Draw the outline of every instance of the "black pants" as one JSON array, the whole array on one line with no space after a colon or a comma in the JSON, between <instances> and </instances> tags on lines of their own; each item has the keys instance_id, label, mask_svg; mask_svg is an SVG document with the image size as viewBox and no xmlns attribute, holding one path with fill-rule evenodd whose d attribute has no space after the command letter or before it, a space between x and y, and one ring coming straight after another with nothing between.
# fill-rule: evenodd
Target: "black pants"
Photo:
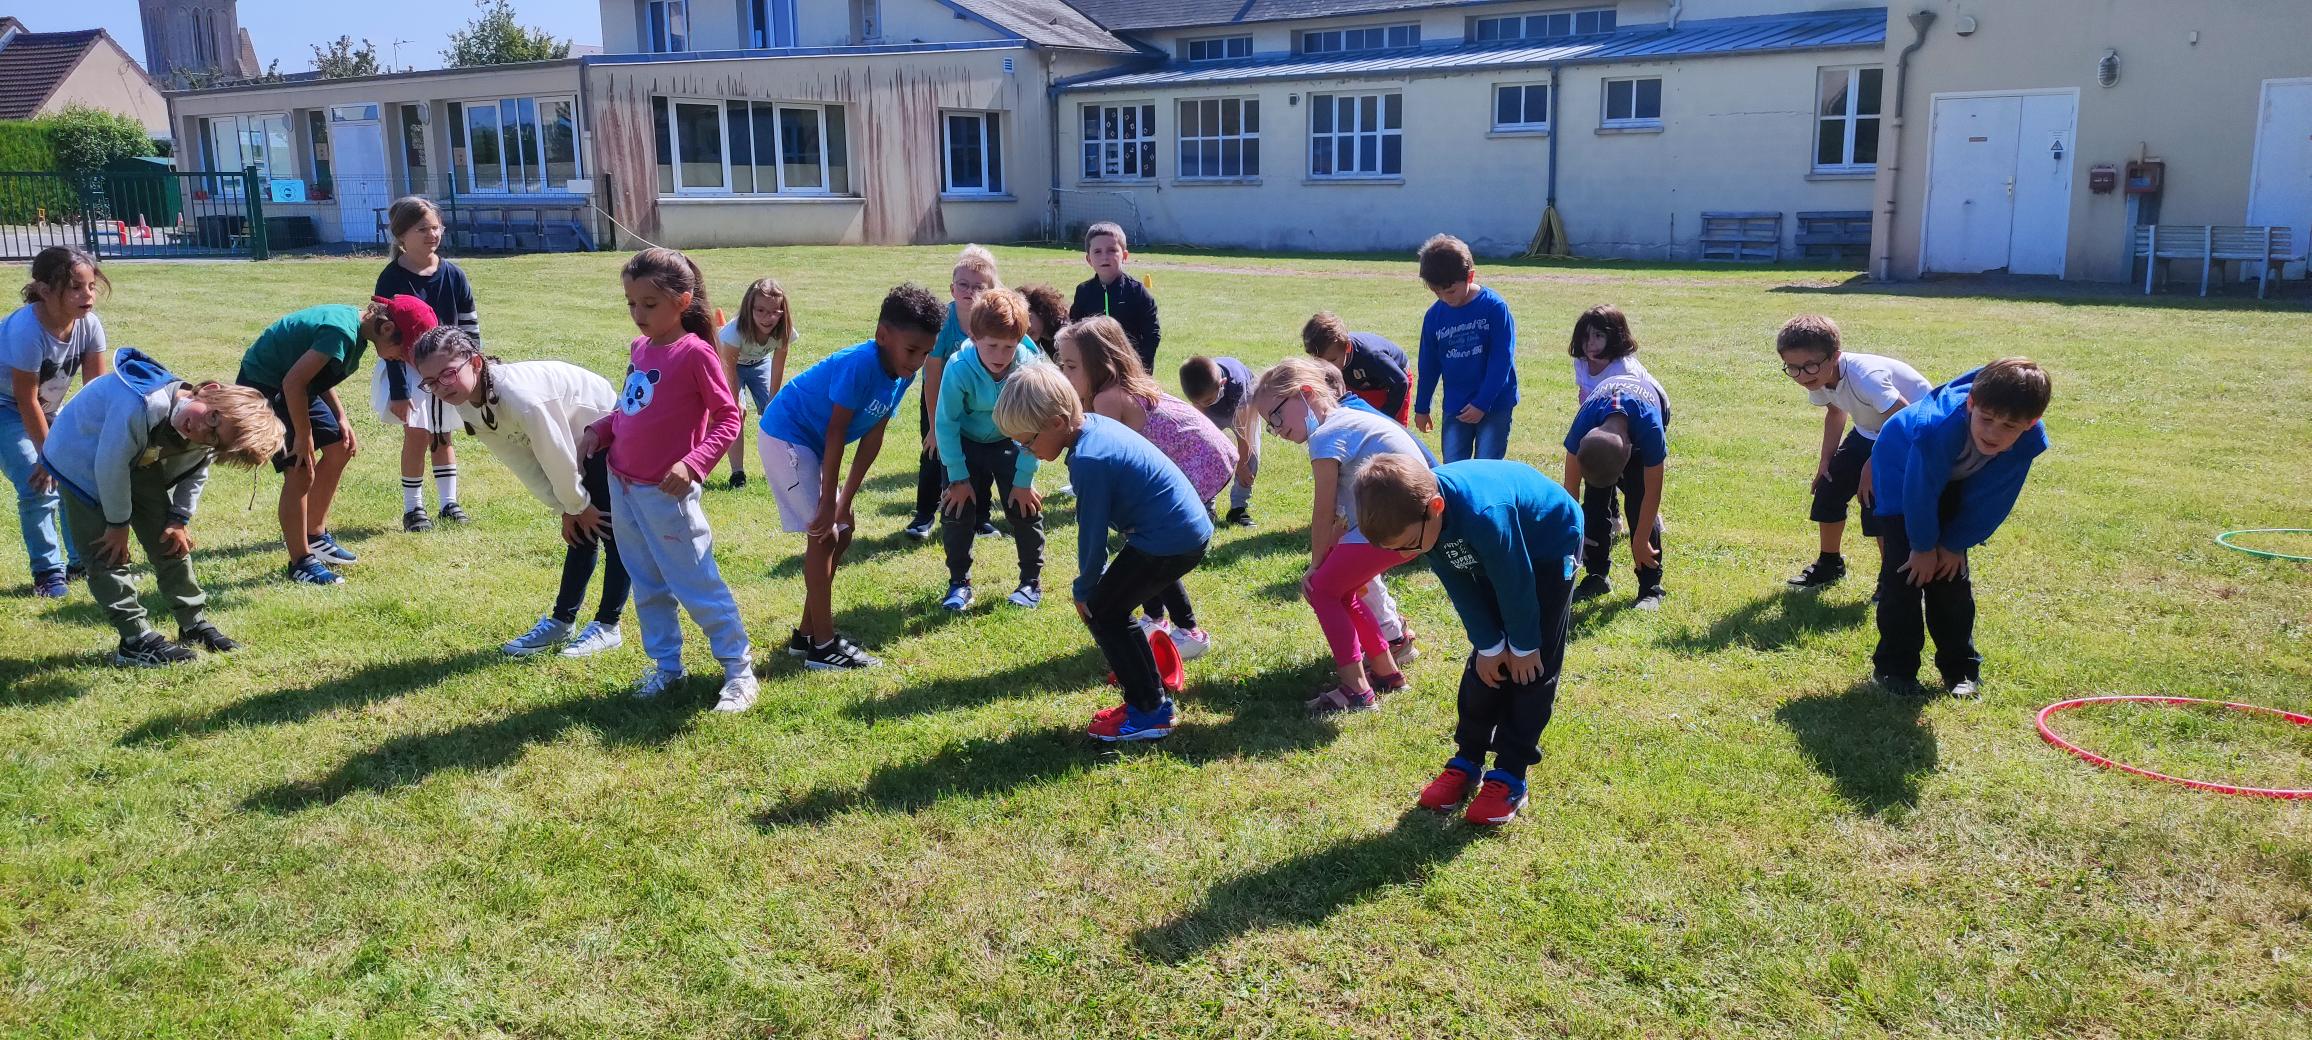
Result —
<instances>
[{"instance_id":1,"label":"black pants","mask_svg":"<svg viewBox=\"0 0 2312 1040\"><path fill-rule=\"evenodd\" d=\"M1539 739L1553 712L1567 637L1573 584L1555 567L1548 573L1536 573L1543 642L1539 652L1541 670L1533 682L1520 684L1505 677L1500 687L1487 686L1476 673L1473 654L1465 665L1459 687L1455 739L1459 757L1483 769L1490 750L1494 767L1523 780L1529 767L1540 759Z\"/></svg>"},{"instance_id":2,"label":"black pants","mask_svg":"<svg viewBox=\"0 0 2312 1040\"><path fill-rule=\"evenodd\" d=\"M1645 467L1633 456L1614 487L1585 486L1582 504L1584 519L1584 564L1589 574L1603 576L1611 571L1611 553L1615 538L1612 520L1617 492L1624 502L1624 512L1633 523L1640 513L1645 493ZM1649 568L1634 568L1641 596L1660 589L1662 581L1662 525L1657 514L1648 538L1657 555L1656 566Z\"/></svg>"},{"instance_id":3,"label":"black pants","mask_svg":"<svg viewBox=\"0 0 2312 1040\"><path fill-rule=\"evenodd\" d=\"M992 485L996 499L1000 501L1016 544L1021 584L1040 583L1045 538L1040 514L1032 516L1021 513L1011 500L1020 448L1016 441L979 442L963 438L962 450L977 511L984 513L990 500ZM961 516L941 514L942 536L951 585L968 584L973 561L972 548L979 526L972 509L966 509Z\"/></svg>"},{"instance_id":4,"label":"black pants","mask_svg":"<svg viewBox=\"0 0 2312 1040\"><path fill-rule=\"evenodd\" d=\"M1863 470L1871 458L1876 443L1856 429L1850 429L1830 460L1828 478L1817 478L1813 486L1810 519L1817 523L1841 523L1847 520L1848 505L1857 498ZM1865 538L1882 536L1884 524L1873 508L1862 508L1860 526Z\"/></svg>"},{"instance_id":5,"label":"black pants","mask_svg":"<svg viewBox=\"0 0 2312 1040\"><path fill-rule=\"evenodd\" d=\"M1177 582L1169 586L1158 590L1142 603L1142 611L1153 621L1164 621L1168 619L1175 627L1183 629L1194 629L1198 627L1193 607L1183 584Z\"/></svg>"},{"instance_id":6,"label":"black pants","mask_svg":"<svg viewBox=\"0 0 2312 1040\"><path fill-rule=\"evenodd\" d=\"M630 580L611 532L611 507L606 460L606 450L588 457L582 467L582 484L590 502L602 515L601 535L591 543L567 547L559 589L551 616L565 623L574 623L597 565L597 558L606 551L608 558L595 620L607 626L618 625L629 595Z\"/></svg>"},{"instance_id":7,"label":"black pants","mask_svg":"<svg viewBox=\"0 0 2312 1040\"><path fill-rule=\"evenodd\" d=\"M919 449L919 468L913 519L918 522L928 521L938 515L938 501L946 483L945 467L929 450ZM919 395L919 435L928 435L932 427L931 408L933 403L928 395ZM977 505L974 527L987 524L991 515L989 504L984 498Z\"/></svg>"},{"instance_id":8,"label":"black pants","mask_svg":"<svg viewBox=\"0 0 2312 1040\"><path fill-rule=\"evenodd\" d=\"M1980 680L1981 657L1972 643L1972 629L1976 612L1970 574L1964 570L1957 576L1915 587L1899 570L1913 550L1901 516L1882 517L1884 542L1877 587L1880 596L1876 614L1879 641L1873 655L1874 675L1915 679L1927 635L1931 633L1936 644L1934 661L1946 686L1965 680ZM1939 506L1946 523L1955 510L1962 484L1956 481L1947 487Z\"/></svg>"},{"instance_id":9,"label":"black pants","mask_svg":"<svg viewBox=\"0 0 2312 1040\"><path fill-rule=\"evenodd\" d=\"M1132 611L1166 586L1174 586L1204 558L1207 545L1201 545L1186 553L1158 557L1128 546L1111 559L1095 585L1086 605L1088 628L1118 680L1127 703L1138 711L1154 711L1165 696L1147 638L1131 619Z\"/></svg>"}]
</instances>

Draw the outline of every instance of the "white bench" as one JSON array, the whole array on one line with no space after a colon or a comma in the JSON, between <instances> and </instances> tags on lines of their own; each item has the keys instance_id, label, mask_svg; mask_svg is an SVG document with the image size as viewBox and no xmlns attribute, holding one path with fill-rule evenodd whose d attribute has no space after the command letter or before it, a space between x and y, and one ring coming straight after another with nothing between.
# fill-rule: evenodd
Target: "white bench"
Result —
<instances>
[{"instance_id":1,"label":"white bench","mask_svg":"<svg viewBox=\"0 0 2312 1040\"><path fill-rule=\"evenodd\" d=\"M2155 225L2135 227L2131 257L2145 260L2144 293L2152 294L2161 261L2181 259L2202 261L2201 296L2206 296L2213 267L2216 262L2248 262L2258 266L2259 299L2266 297L2273 268L2301 259L2293 253L2293 229L2285 226Z\"/></svg>"}]
</instances>

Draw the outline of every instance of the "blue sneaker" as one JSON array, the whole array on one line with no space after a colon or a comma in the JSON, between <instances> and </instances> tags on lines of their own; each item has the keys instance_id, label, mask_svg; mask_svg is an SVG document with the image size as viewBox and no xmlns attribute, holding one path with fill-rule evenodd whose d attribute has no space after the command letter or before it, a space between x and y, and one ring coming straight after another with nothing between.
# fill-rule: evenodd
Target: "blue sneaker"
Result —
<instances>
[{"instance_id":1,"label":"blue sneaker","mask_svg":"<svg viewBox=\"0 0 2312 1040\"><path fill-rule=\"evenodd\" d=\"M39 598L62 599L68 595L68 580L66 572L50 572L36 577L33 583L33 595Z\"/></svg>"},{"instance_id":2,"label":"blue sneaker","mask_svg":"<svg viewBox=\"0 0 2312 1040\"><path fill-rule=\"evenodd\" d=\"M312 585L327 586L341 584L344 579L320 561L316 556L308 555L288 567L288 575L293 582Z\"/></svg>"},{"instance_id":3,"label":"blue sneaker","mask_svg":"<svg viewBox=\"0 0 2312 1040\"><path fill-rule=\"evenodd\" d=\"M1167 697L1162 700L1158 708L1151 712L1142 712L1127 705L1097 713L1087 731L1089 735L1104 742L1145 741L1160 740L1170 736L1175 728L1175 709L1173 701Z\"/></svg>"},{"instance_id":4,"label":"blue sneaker","mask_svg":"<svg viewBox=\"0 0 2312 1040\"><path fill-rule=\"evenodd\" d=\"M1008 597L1008 601L1015 606L1032 609L1039 606L1043 594L1039 583L1024 583Z\"/></svg>"},{"instance_id":5,"label":"blue sneaker","mask_svg":"<svg viewBox=\"0 0 2312 1040\"><path fill-rule=\"evenodd\" d=\"M351 565L357 563L359 559L357 555L341 546L330 534L324 532L310 538L308 546L309 551L324 563L340 565Z\"/></svg>"},{"instance_id":6,"label":"blue sneaker","mask_svg":"<svg viewBox=\"0 0 2312 1040\"><path fill-rule=\"evenodd\" d=\"M975 601L975 593L971 585L965 584L953 586L939 605L944 609L953 612L960 612L969 608Z\"/></svg>"}]
</instances>

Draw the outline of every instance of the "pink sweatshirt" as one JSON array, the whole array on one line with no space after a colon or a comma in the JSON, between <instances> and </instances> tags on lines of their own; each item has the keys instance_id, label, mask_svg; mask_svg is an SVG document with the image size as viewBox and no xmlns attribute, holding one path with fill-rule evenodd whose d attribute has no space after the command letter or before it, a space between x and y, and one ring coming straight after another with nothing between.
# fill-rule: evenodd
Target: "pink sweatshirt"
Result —
<instances>
[{"instance_id":1,"label":"pink sweatshirt","mask_svg":"<svg viewBox=\"0 0 2312 1040\"><path fill-rule=\"evenodd\" d=\"M694 334L687 334L670 345L654 346L647 337L637 337L630 346L630 369L613 411L593 426L598 445L608 449L608 466L612 473L633 483L658 484L678 461L685 463L695 476L704 476L722 457L741 432L741 412L726 381L716 349Z\"/></svg>"}]
</instances>

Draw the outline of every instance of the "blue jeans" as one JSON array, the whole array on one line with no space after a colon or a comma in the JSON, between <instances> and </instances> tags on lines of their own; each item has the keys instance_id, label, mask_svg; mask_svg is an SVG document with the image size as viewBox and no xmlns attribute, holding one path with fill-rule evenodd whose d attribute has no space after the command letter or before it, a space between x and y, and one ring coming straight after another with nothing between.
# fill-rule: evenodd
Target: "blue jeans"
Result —
<instances>
[{"instance_id":1,"label":"blue jeans","mask_svg":"<svg viewBox=\"0 0 2312 1040\"><path fill-rule=\"evenodd\" d=\"M1449 417L1441 421L1440 428L1443 451L1443 462L1450 463L1476 458L1497 460L1506 458L1507 443L1515 406L1511 405L1489 412L1478 423L1472 424Z\"/></svg>"},{"instance_id":2,"label":"blue jeans","mask_svg":"<svg viewBox=\"0 0 2312 1040\"><path fill-rule=\"evenodd\" d=\"M774 395L769 383L771 372L768 360L753 365L739 364L736 369L739 385L732 388L734 396L743 388L753 399L755 413L760 414L766 411Z\"/></svg>"},{"instance_id":3,"label":"blue jeans","mask_svg":"<svg viewBox=\"0 0 2312 1040\"><path fill-rule=\"evenodd\" d=\"M17 490L17 510L33 578L62 573L68 564L79 567L81 560L77 544L67 536L57 491L39 492L32 487L31 478L38 463L38 454L15 406L0 407L0 467Z\"/></svg>"}]
</instances>

